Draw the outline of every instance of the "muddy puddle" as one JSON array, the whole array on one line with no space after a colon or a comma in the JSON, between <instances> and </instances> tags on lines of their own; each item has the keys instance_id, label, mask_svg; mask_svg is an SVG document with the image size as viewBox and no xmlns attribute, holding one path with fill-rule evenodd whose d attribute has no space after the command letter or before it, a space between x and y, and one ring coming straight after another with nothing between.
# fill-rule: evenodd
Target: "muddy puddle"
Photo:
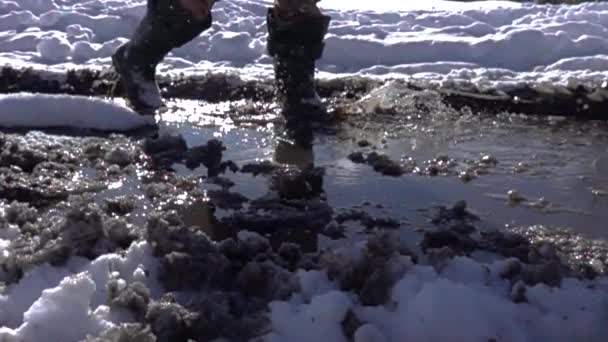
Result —
<instances>
[{"instance_id":1,"label":"muddy puddle","mask_svg":"<svg viewBox=\"0 0 608 342\"><path fill-rule=\"evenodd\" d=\"M230 117L208 116L183 110L164 115L161 130L182 135L190 147L200 145L213 138L221 140L226 147L223 158L241 165L265 160L298 167L310 164L324 169L323 188L327 201L334 210L359 208L400 221L402 226L415 229L429 221L429 208L439 205L449 205L464 199L487 227L496 227L540 224L567 228L594 238L608 238L608 197L604 195L608 189L608 140L606 123L510 115L489 116L465 115L457 119L437 117L407 118L344 122L331 131L314 131L314 144L310 149L293 146L282 140L282 125L271 115L262 117L255 123L235 123ZM268 195L271 179L262 175L255 176L238 172L225 175L234 183L230 190L251 199ZM358 160L352 156L380 155L398 166L400 172L385 172L374 164ZM205 175L205 168L192 170L180 165L175 168L181 176ZM182 108L199 108L196 102L179 101ZM204 188L216 189L220 186L205 183Z\"/></svg>"},{"instance_id":2,"label":"muddy puddle","mask_svg":"<svg viewBox=\"0 0 608 342\"><path fill-rule=\"evenodd\" d=\"M153 210L176 210L185 224L202 227L216 241L232 236L245 228L260 232L278 247L284 241L297 242L306 252L361 241L374 231L387 229L400 232L402 240L415 248L429 227L437 226L438 211L465 201L468 210L479 218L474 225L475 230L513 229L538 225L552 229L563 229L594 239L608 239L608 135L606 122L517 115L487 115L462 112L455 116L429 110L418 115L395 113L351 116L329 127L311 130L312 144L304 147L291 141L279 117L267 111L241 103L239 112L234 110L235 103L208 104L198 101L172 100L169 111L162 116L158 131L125 136L93 137L66 137L56 132L29 134L29 140L48 140L48 146L69 143L89 159L88 163L74 163L78 168L71 177L85 188L79 192L92 193L93 199L109 213L126 217L134 226L143 226ZM156 145L147 147L165 157L150 159L138 149L147 136L156 134L179 138L166 140L153 139ZM212 148L219 148L219 160L213 161Z\"/></svg>"}]
</instances>

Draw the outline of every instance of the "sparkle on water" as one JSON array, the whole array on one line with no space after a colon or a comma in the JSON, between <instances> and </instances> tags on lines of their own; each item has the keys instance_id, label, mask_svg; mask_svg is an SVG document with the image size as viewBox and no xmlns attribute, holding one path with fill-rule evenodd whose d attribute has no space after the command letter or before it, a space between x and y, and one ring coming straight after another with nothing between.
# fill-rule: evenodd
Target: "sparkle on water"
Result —
<instances>
[{"instance_id":1,"label":"sparkle on water","mask_svg":"<svg viewBox=\"0 0 608 342\"><path fill-rule=\"evenodd\" d=\"M608 124L600 122L581 122L551 118L539 120L514 116L480 119L474 116L453 120L428 120L412 116L399 124L370 122L362 127L341 126L331 134L321 132L316 135L312 151L302 151L281 143L279 137L283 129L275 114L258 115L254 121L244 122L238 120L248 117L248 112L236 116L229 103L209 104L194 101L170 101L169 111L160 117L161 131L182 134L189 146L204 144L211 138L219 138L227 148L224 159L233 161L240 165L261 160L272 160L297 166L312 160L316 166L325 167L324 188L330 205L336 209L361 206L373 214L388 215L404 222L404 235L421 226L428 226L428 209L436 205L447 205L465 199L472 211L481 216L484 227L497 227L538 224L568 228L587 236L607 238L608 207L608 138L605 134ZM469 182L463 182L457 175L431 177L414 174L406 174L398 178L384 176L374 171L370 165L352 163L346 156L355 151L375 152L388 155L394 160L424 168L424 162L441 155L464 164L470 161L489 163L496 159L498 164ZM226 175L236 184L231 190L252 199L268 194L270 181L267 177L238 173ZM107 189L95 195L98 200L127 194L140 199L144 198L140 177L143 171L138 169L136 176L114 180ZM205 176L205 168L190 170L181 165L175 165L176 172L189 177ZM143 223L147 212L152 209L147 205L134 213L134 223ZM74 176L74 182L91 176L95 170L84 170ZM177 204L188 204L188 199L184 196L176 199ZM207 190L216 189L218 185L202 183ZM358 235L357 227L353 226L350 235ZM511 201L515 193L521 200ZM198 209L205 206L194 204Z\"/></svg>"},{"instance_id":2,"label":"sparkle on water","mask_svg":"<svg viewBox=\"0 0 608 342\"><path fill-rule=\"evenodd\" d=\"M326 167L324 186L330 204L335 208L347 208L370 202L382 208L367 208L408 222L412 228L429 220L424 210L435 205L447 205L463 199L482 217L485 225L494 227L541 224L565 227L593 237L608 237L605 224L608 220L608 212L602 209L608 205L608 198L599 195L605 193L608 182L608 138L602 133L607 128L605 123L566 121L554 118L540 120L517 117L505 117L486 120L471 118L429 124L416 118L396 128L370 125L362 129L343 128L334 134L317 134L312 152L307 158L313 158L315 166ZM257 160L271 160L297 164L297 156L308 155L300 151L285 149L277 138L282 129L274 115L269 115L251 125L238 123L226 114L232 108L227 104L202 104L195 101L178 101L175 110L161 117L162 129L182 134L190 146L202 144L212 138L219 138L228 147L224 157L240 165ZM457 176L431 177L409 174L396 178L382 176L366 165L354 164L347 157L350 152L362 150L372 151L372 148L397 160L416 160L419 165L440 155L446 155L458 161L477 160L483 163L496 159L499 164L469 183L462 182ZM268 191L268 179L238 173L229 177L237 184L232 190L251 198L263 197ZM516 206L509 199L509 191L515 191L527 200ZM373 146L360 148L356 142L364 138ZM177 167L179 173L188 174L193 171ZM194 173L204 174L204 170L195 170Z\"/></svg>"}]
</instances>

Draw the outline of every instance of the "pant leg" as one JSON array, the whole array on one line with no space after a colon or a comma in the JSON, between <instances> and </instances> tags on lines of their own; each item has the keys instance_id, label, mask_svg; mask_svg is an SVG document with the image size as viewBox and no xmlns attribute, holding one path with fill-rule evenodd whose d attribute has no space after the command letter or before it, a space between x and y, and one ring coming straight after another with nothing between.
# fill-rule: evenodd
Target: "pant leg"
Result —
<instances>
[{"instance_id":1,"label":"pant leg","mask_svg":"<svg viewBox=\"0 0 608 342\"><path fill-rule=\"evenodd\" d=\"M311 17L318 17L322 15L322 14L316 3L321 0L274 0L274 8L276 15L283 18L292 17L298 17L302 16Z\"/></svg>"},{"instance_id":2,"label":"pant leg","mask_svg":"<svg viewBox=\"0 0 608 342\"><path fill-rule=\"evenodd\" d=\"M183 45L195 38L202 32L210 27L212 20L210 12L213 0L148 0L147 6L148 14L154 23L154 25L161 25L170 36L173 47L178 47ZM208 15L202 16L203 12L197 11L193 11L192 4L196 2L203 4L211 3L204 11Z\"/></svg>"}]
</instances>

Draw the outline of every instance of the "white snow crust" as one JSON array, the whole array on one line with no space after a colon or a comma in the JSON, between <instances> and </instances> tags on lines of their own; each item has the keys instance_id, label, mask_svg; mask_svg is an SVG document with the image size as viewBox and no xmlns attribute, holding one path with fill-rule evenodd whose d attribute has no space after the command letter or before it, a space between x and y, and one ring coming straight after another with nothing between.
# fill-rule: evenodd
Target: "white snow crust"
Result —
<instances>
[{"instance_id":1,"label":"white snow crust","mask_svg":"<svg viewBox=\"0 0 608 342\"><path fill-rule=\"evenodd\" d=\"M92 97L64 95L55 95L23 93L0 95L0 127L9 128L61 128L92 129L104 131L126 131L154 124L154 118L140 115L123 104Z\"/></svg>"},{"instance_id":2,"label":"white snow crust","mask_svg":"<svg viewBox=\"0 0 608 342\"><path fill-rule=\"evenodd\" d=\"M391 76L424 78L435 81L464 80L495 85L531 82L566 83L599 83L607 80L608 48L608 3L588 3L574 6L538 5L499 1L458 2L433 0L418 1L410 0L397 1L325 0L319 4L333 19L328 36L325 54L318 64L322 76L333 76L337 74L362 74L383 77ZM61 69L84 66L92 67L109 65L109 57L116 47L128 39L145 11L145 0L44 1L32 0L0 0L0 63ZM271 59L265 52L266 40L265 12L271 2L260 0L218 1L213 10L214 22L213 27L185 46L174 51L159 70L166 72L237 71L251 76L270 75Z\"/></svg>"}]
</instances>

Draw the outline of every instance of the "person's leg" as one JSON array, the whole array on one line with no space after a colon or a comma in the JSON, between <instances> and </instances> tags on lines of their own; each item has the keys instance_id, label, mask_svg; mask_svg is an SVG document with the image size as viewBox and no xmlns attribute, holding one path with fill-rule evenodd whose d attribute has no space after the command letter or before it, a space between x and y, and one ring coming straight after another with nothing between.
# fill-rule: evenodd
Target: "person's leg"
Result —
<instances>
[{"instance_id":1,"label":"person's leg","mask_svg":"<svg viewBox=\"0 0 608 342\"><path fill-rule=\"evenodd\" d=\"M112 57L114 67L120 76L125 91L125 95L131 106L142 113L151 112L164 105L155 78L156 67L172 49L183 45L195 38L202 32L211 26L211 19L210 11L213 0L148 0L147 12L137 28L131 40L118 48Z\"/></svg>"},{"instance_id":2,"label":"person's leg","mask_svg":"<svg viewBox=\"0 0 608 342\"><path fill-rule=\"evenodd\" d=\"M327 112L315 90L314 77L316 60L321 58L324 47L324 38L327 33L330 21L330 17L323 15L316 4L320 0L275 0L274 8L269 9L267 18L268 36L268 52L274 59L275 78L277 93L282 106L283 113L289 121L296 121L321 120L326 119Z\"/></svg>"}]
</instances>

